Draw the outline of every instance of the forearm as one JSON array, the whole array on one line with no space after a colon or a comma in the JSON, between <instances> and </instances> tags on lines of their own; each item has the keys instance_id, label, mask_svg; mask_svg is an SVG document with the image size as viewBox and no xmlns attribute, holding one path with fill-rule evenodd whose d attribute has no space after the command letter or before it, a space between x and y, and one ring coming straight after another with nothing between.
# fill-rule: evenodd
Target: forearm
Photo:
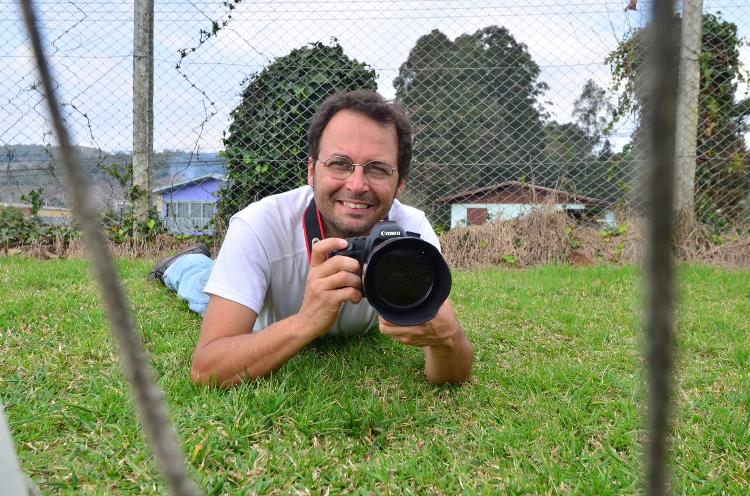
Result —
<instances>
[{"instance_id":1,"label":"forearm","mask_svg":"<svg viewBox=\"0 0 750 496\"><path fill-rule=\"evenodd\" d=\"M434 384L455 383L465 382L470 377L473 359L473 348L459 325L456 333L450 343L444 346L427 346L423 348L425 357L425 374L428 381Z\"/></svg>"},{"instance_id":2,"label":"forearm","mask_svg":"<svg viewBox=\"0 0 750 496\"><path fill-rule=\"evenodd\" d=\"M226 386L238 383L245 379L253 379L265 376L280 367L317 336L307 328L298 316L295 315L275 323L261 331L220 338L196 349L193 355L191 371L191 380L203 384L215 384Z\"/></svg>"}]
</instances>

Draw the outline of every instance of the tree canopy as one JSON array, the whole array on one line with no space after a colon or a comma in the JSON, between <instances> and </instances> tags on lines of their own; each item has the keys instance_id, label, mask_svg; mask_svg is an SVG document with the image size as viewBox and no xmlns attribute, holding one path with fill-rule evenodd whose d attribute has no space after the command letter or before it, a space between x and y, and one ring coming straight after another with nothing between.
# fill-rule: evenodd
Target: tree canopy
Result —
<instances>
[{"instance_id":1,"label":"tree canopy","mask_svg":"<svg viewBox=\"0 0 750 496\"><path fill-rule=\"evenodd\" d=\"M548 122L545 126L545 156L549 163L549 172L546 180L551 180L563 190L597 198L609 202L615 202L621 197L624 184L624 172L625 158L622 153L614 153L606 132L606 128L614 109L607 97L606 91L590 79L584 85L580 95L574 103L573 122L561 124L555 121Z\"/></svg>"},{"instance_id":2,"label":"tree canopy","mask_svg":"<svg viewBox=\"0 0 750 496\"><path fill-rule=\"evenodd\" d=\"M547 85L539 81L540 68L531 57L525 45L517 41L505 27L490 26L469 34L464 34L452 41L439 30L434 30L418 39L394 82L397 98L408 112L414 132L414 154L409 186L406 190L410 201L434 213L436 197L507 180L540 176L544 145L543 117L539 100ZM439 221L446 221L443 212Z\"/></svg>"},{"instance_id":3,"label":"tree canopy","mask_svg":"<svg viewBox=\"0 0 750 496\"><path fill-rule=\"evenodd\" d=\"M696 219L720 227L735 223L746 214L741 206L750 193L750 156L743 136L748 130L747 118L750 114L750 98L738 98L738 84L747 78L741 64L739 51L742 41L737 32L737 26L714 14L703 14L701 52L699 57L700 77L699 89L695 187ZM646 57L652 25L631 32L607 59L611 66L614 84L618 91L615 119L633 114L639 125L633 135L633 149L644 149L644 130L639 126L649 105L643 85L645 81ZM675 22L682 22L677 16Z\"/></svg>"},{"instance_id":4,"label":"tree canopy","mask_svg":"<svg viewBox=\"0 0 750 496\"><path fill-rule=\"evenodd\" d=\"M218 206L220 223L225 226L230 216L254 201L269 195L289 190L305 183L307 171L307 132L309 121L324 99L335 92L366 88L376 89L376 73L365 64L349 58L335 39L332 44L315 43L293 50L289 54L279 58L258 73L252 75L242 93L242 101L231 113L231 123L223 141L225 148L227 184L220 192Z\"/></svg>"}]
</instances>

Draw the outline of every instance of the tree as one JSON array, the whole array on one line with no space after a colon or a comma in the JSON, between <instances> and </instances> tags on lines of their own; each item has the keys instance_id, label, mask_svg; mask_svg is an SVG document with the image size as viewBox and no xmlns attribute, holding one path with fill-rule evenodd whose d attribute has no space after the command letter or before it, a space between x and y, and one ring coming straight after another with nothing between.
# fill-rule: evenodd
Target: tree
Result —
<instances>
[{"instance_id":1,"label":"tree","mask_svg":"<svg viewBox=\"0 0 750 496\"><path fill-rule=\"evenodd\" d=\"M556 185L564 190L612 202L619 198L622 187L622 155L614 153L606 133L606 128L614 108L608 100L605 90L589 79L583 86L581 94L574 104L574 122L561 124L553 120L545 125L545 156L549 165L548 179L554 179Z\"/></svg>"},{"instance_id":2,"label":"tree","mask_svg":"<svg viewBox=\"0 0 750 496\"><path fill-rule=\"evenodd\" d=\"M601 144L606 148L610 146L605 135L605 130L610 119L614 111L614 107L606 97L606 91L600 87L592 80L587 80L578 99L574 103L573 115L576 119L578 126L582 129L593 146L597 146Z\"/></svg>"},{"instance_id":3,"label":"tree","mask_svg":"<svg viewBox=\"0 0 750 496\"><path fill-rule=\"evenodd\" d=\"M741 206L749 194L750 154L743 136L748 130L747 118L750 114L750 98L738 99L738 84L746 79L739 57L739 50L743 40L738 36L736 25L711 14L704 14L701 52L699 57L700 73L700 87L698 99L698 118L695 189L696 219L719 228L738 222L743 214ZM640 125L649 106L645 86L646 55L652 26L648 25L631 33L606 59L611 67L614 85L619 94L613 120L630 115L635 116L638 125L631 139L636 154L645 147L645 132ZM681 22L677 16L675 22Z\"/></svg>"},{"instance_id":4,"label":"tree","mask_svg":"<svg viewBox=\"0 0 750 496\"><path fill-rule=\"evenodd\" d=\"M218 216L221 226L226 226L229 217L252 202L269 195L289 190L305 183L307 172L307 134L308 123L323 100L334 92L376 87L376 73L365 64L352 59L345 55L342 47L334 40L330 46L318 42L295 50L278 59L258 73L251 76L242 94L242 101L231 113L232 121L224 138L227 184L219 193Z\"/></svg>"},{"instance_id":5,"label":"tree","mask_svg":"<svg viewBox=\"0 0 750 496\"><path fill-rule=\"evenodd\" d=\"M409 114L414 132L414 152L410 183L407 189L411 201L434 214L438 211L435 200L441 196L524 176L530 180L543 175L540 166L544 151L543 118L538 99L547 86L538 80L540 69L531 57L525 45L518 43L505 27L490 26L469 34L463 34L451 42L441 31L434 30L418 39L394 82L397 98ZM447 213L443 210L438 221L446 222Z\"/></svg>"}]
</instances>

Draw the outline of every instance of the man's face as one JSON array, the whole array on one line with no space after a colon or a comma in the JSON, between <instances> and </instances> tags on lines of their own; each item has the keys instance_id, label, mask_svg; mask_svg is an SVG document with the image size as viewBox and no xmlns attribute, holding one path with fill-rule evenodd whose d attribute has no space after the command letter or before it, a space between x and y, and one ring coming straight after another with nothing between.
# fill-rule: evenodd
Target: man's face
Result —
<instances>
[{"instance_id":1,"label":"man's face","mask_svg":"<svg viewBox=\"0 0 750 496\"><path fill-rule=\"evenodd\" d=\"M334 155L347 157L356 163L361 164L375 160L387 162L397 169L398 141L395 126L391 125L386 126L360 113L343 110L335 114L325 127L321 136L318 156L319 162L309 159L308 170L308 184L313 187L315 201L324 222L327 236L346 238L368 234L375 223L386 217L394 199L402 190L405 183L396 172L385 181L373 183L365 176L363 167L355 167L351 175L343 180L333 178L322 162Z\"/></svg>"}]
</instances>

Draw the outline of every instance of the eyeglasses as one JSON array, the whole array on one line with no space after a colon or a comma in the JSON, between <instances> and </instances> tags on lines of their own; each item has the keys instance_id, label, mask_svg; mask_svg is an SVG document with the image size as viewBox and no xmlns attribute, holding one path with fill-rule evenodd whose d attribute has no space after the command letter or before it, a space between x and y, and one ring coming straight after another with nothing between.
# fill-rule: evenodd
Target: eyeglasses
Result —
<instances>
[{"instance_id":1,"label":"eyeglasses","mask_svg":"<svg viewBox=\"0 0 750 496\"><path fill-rule=\"evenodd\" d=\"M326 169L331 177L338 180L344 180L349 178L353 172L356 166L362 166L365 177L372 183L379 183L386 182L394 174L398 173L398 169L394 168L387 162L377 160L369 161L363 164L354 163L349 157L334 155L324 161L317 159Z\"/></svg>"}]
</instances>

